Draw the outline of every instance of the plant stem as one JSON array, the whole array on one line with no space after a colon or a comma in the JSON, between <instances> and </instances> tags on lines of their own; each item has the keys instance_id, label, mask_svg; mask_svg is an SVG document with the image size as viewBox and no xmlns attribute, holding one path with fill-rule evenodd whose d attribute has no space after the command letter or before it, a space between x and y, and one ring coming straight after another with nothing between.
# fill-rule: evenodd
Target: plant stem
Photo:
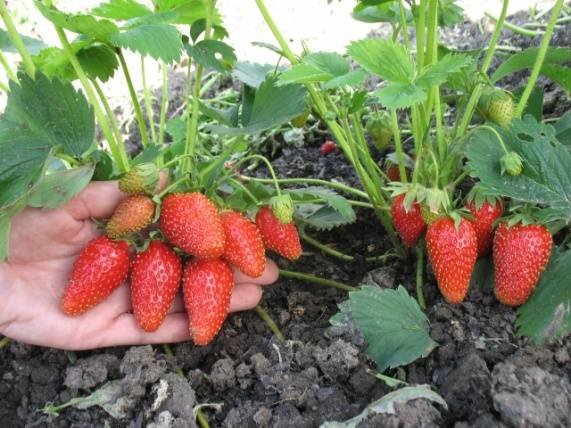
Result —
<instances>
[{"instance_id":1,"label":"plant stem","mask_svg":"<svg viewBox=\"0 0 571 428\"><path fill-rule=\"evenodd\" d=\"M284 342L286 340L285 337L267 311L260 305L256 305L254 309L258 315L268 326L278 339L280 342Z\"/></svg>"},{"instance_id":2,"label":"plant stem","mask_svg":"<svg viewBox=\"0 0 571 428\"><path fill-rule=\"evenodd\" d=\"M210 428L208 420L204 414L201 409L197 409L196 414L196 418L198 423L201 428Z\"/></svg>"},{"instance_id":3,"label":"plant stem","mask_svg":"<svg viewBox=\"0 0 571 428\"><path fill-rule=\"evenodd\" d=\"M358 290L358 288L333 280L327 279L304 273L280 269L279 272L281 276L288 278L311 282L332 287L346 291L354 291Z\"/></svg>"},{"instance_id":4,"label":"plant stem","mask_svg":"<svg viewBox=\"0 0 571 428\"><path fill-rule=\"evenodd\" d=\"M97 93L105 111L113 132L116 140L118 144L123 145L123 139L113 111L110 106L107 98L102 90L100 86L95 79L92 79L91 82Z\"/></svg>"},{"instance_id":5,"label":"plant stem","mask_svg":"<svg viewBox=\"0 0 571 428\"><path fill-rule=\"evenodd\" d=\"M420 0L417 22L416 20L416 38L417 60L417 64L419 70L424 66L424 47L425 39L426 5L426 0Z\"/></svg>"},{"instance_id":6,"label":"plant stem","mask_svg":"<svg viewBox=\"0 0 571 428\"><path fill-rule=\"evenodd\" d=\"M9 92L9 88L8 84L1 82L0 83L0 90L6 92L6 93Z\"/></svg>"},{"instance_id":7,"label":"plant stem","mask_svg":"<svg viewBox=\"0 0 571 428\"><path fill-rule=\"evenodd\" d=\"M87 97L94 109L95 115L109 146L112 155L121 174L129 170L129 162L124 145L116 141L105 115L90 84L90 82L76 57L62 28L54 24L54 27L61 43L65 54L81 82Z\"/></svg>"},{"instance_id":8,"label":"plant stem","mask_svg":"<svg viewBox=\"0 0 571 428\"><path fill-rule=\"evenodd\" d=\"M403 0L399 0L399 17L401 29L403 31L403 35L406 49L410 52L410 39L408 29L408 24L406 20L406 14L403 2Z\"/></svg>"},{"instance_id":9,"label":"plant stem","mask_svg":"<svg viewBox=\"0 0 571 428\"><path fill-rule=\"evenodd\" d=\"M281 197L281 190L279 184L279 180L278 180L273 167L267 158L265 156L254 154L246 157L242 159L234 165L235 168L244 163L252 159L257 159L263 162L268 169L272 178L268 180L273 183L276 190L277 195Z\"/></svg>"},{"instance_id":10,"label":"plant stem","mask_svg":"<svg viewBox=\"0 0 571 428\"><path fill-rule=\"evenodd\" d=\"M364 199L369 199L369 196L365 192L341 183L332 181L327 181L318 179L304 178L290 178L286 179L277 179L277 182L281 184L313 184L320 185L333 188L334 189L360 197ZM247 181L254 181L264 183L273 183L273 179L267 179L247 176L241 175L241 178Z\"/></svg>"},{"instance_id":11,"label":"plant stem","mask_svg":"<svg viewBox=\"0 0 571 428\"><path fill-rule=\"evenodd\" d=\"M144 57L145 56L141 55L141 70L143 89L143 93L148 122L151 134L151 141L155 142L157 141L156 136L152 103L152 98L150 89L147 84L146 78L145 61Z\"/></svg>"},{"instance_id":12,"label":"plant stem","mask_svg":"<svg viewBox=\"0 0 571 428\"><path fill-rule=\"evenodd\" d=\"M2 349L8 345L11 341L12 340L8 337L3 337L0 341L0 349Z\"/></svg>"},{"instance_id":13,"label":"plant stem","mask_svg":"<svg viewBox=\"0 0 571 428\"><path fill-rule=\"evenodd\" d=\"M164 63L162 65L162 83L161 104L159 124L159 129L158 142L159 146L163 146L165 141L164 134L165 136L166 116L168 108L168 65Z\"/></svg>"},{"instance_id":14,"label":"plant stem","mask_svg":"<svg viewBox=\"0 0 571 428\"><path fill-rule=\"evenodd\" d=\"M344 261L353 261L355 257L347 255L328 246L323 244L315 239L306 234L302 229L299 232L301 239L305 241L312 246L318 249L324 253L328 255L332 256Z\"/></svg>"},{"instance_id":15,"label":"plant stem","mask_svg":"<svg viewBox=\"0 0 571 428\"><path fill-rule=\"evenodd\" d=\"M126 81L131 99L137 120L141 136L143 147L148 146L149 142L145 123L143 117L142 111L130 75L122 50L118 48L116 50Z\"/></svg>"},{"instance_id":16,"label":"plant stem","mask_svg":"<svg viewBox=\"0 0 571 428\"><path fill-rule=\"evenodd\" d=\"M422 239L418 242L416 251L417 255L416 283L416 288L417 300L420 306L423 310L426 309L426 305L423 290L424 282L423 278L424 264L424 260L425 250L424 239Z\"/></svg>"},{"instance_id":17,"label":"plant stem","mask_svg":"<svg viewBox=\"0 0 571 428\"><path fill-rule=\"evenodd\" d=\"M400 134L396 109L392 109L390 113L391 117L391 123L396 151L400 178L403 183L409 182L406 171L405 164L404 156Z\"/></svg>"},{"instance_id":18,"label":"plant stem","mask_svg":"<svg viewBox=\"0 0 571 428\"><path fill-rule=\"evenodd\" d=\"M162 346L164 351L167 356L174 358L175 356L170 345L168 344L163 344ZM177 374L178 375L184 378L184 373L183 371L179 366L175 367L175 371Z\"/></svg>"},{"instance_id":19,"label":"plant stem","mask_svg":"<svg viewBox=\"0 0 571 428\"><path fill-rule=\"evenodd\" d=\"M543 32L530 30L516 25L506 21L504 24L505 27L515 33L522 35L522 36L533 37L543 34ZM485 16L486 16L493 21L497 23L501 19L495 17L488 12L485 12Z\"/></svg>"},{"instance_id":20,"label":"plant stem","mask_svg":"<svg viewBox=\"0 0 571 428\"><path fill-rule=\"evenodd\" d=\"M12 69L6 58L4 54L0 51L0 62L7 74L8 78L16 82L16 83L20 83L17 76Z\"/></svg>"},{"instance_id":21,"label":"plant stem","mask_svg":"<svg viewBox=\"0 0 571 428\"><path fill-rule=\"evenodd\" d=\"M437 86L433 88L434 94L435 103L434 105L436 129L436 135L438 150L441 163L444 161L446 153L446 141L444 137L443 124L443 118L441 105L440 92L440 88Z\"/></svg>"},{"instance_id":22,"label":"plant stem","mask_svg":"<svg viewBox=\"0 0 571 428\"><path fill-rule=\"evenodd\" d=\"M35 75L35 66L29 53L8 11L5 0L0 0L0 15L6 27L9 37L21 56L27 74L34 80Z\"/></svg>"},{"instance_id":23,"label":"plant stem","mask_svg":"<svg viewBox=\"0 0 571 428\"><path fill-rule=\"evenodd\" d=\"M521 117L522 113L526 106L529 98L533 90L538 77L541 71L550 41L552 37L555 25L563 4L564 0L557 0L548 23L544 36L538 51L532 71L527 84L522 95L515 111L515 117Z\"/></svg>"},{"instance_id":24,"label":"plant stem","mask_svg":"<svg viewBox=\"0 0 571 428\"><path fill-rule=\"evenodd\" d=\"M504 25L508 10L509 0L503 0L502 10L498 19L482 64L480 72L485 75L492 61L498 41ZM460 124L456 129L455 137L458 138L464 134L470 123L481 95L482 87L482 83L477 83L470 97L463 115L458 117L462 117Z\"/></svg>"}]
</instances>

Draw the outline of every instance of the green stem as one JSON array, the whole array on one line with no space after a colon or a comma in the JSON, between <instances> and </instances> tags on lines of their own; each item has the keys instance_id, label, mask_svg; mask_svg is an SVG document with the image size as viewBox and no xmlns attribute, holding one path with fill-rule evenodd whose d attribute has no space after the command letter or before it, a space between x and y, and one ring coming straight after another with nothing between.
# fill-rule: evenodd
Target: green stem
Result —
<instances>
[{"instance_id":1,"label":"green stem","mask_svg":"<svg viewBox=\"0 0 571 428\"><path fill-rule=\"evenodd\" d=\"M6 58L4 54L0 50L0 62L6 72L6 73L9 78L17 83L19 83L18 77L17 76L12 69Z\"/></svg>"},{"instance_id":2,"label":"green stem","mask_svg":"<svg viewBox=\"0 0 571 428\"><path fill-rule=\"evenodd\" d=\"M283 36L274 21L265 5L263 0L255 0L256 3L266 23L272 32L284 54L293 66L297 63L297 59Z\"/></svg>"},{"instance_id":3,"label":"green stem","mask_svg":"<svg viewBox=\"0 0 571 428\"><path fill-rule=\"evenodd\" d=\"M417 64L419 70L424 66L424 50L425 36L426 14L426 4L427 0L420 0L418 15L416 22L416 38L417 60Z\"/></svg>"},{"instance_id":4,"label":"green stem","mask_svg":"<svg viewBox=\"0 0 571 428\"><path fill-rule=\"evenodd\" d=\"M143 117L142 111L132 81L122 50L118 48L116 50L126 81L131 99L137 120L141 136L143 147L148 146L149 142L145 123Z\"/></svg>"},{"instance_id":5,"label":"green stem","mask_svg":"<svg viewBox=\"0 0 571 428\"><path fill-rule=\"evenodd\" d=\"M270 316L268 312L259 305L256 305L254 309L258 315L268 326L278 339L280 342L284 342L286 340L285 337L276 324Z\"/></svg>"},{"instance_id":6,"label":"green stem","mask_svg":"<svg viewBox=\"0 0 571 428\"><path fill-rule=\"evenodd\" d=\"M369 199L369 196L365 192L341 183L332 181L327 181L318 179L304 178L289 178L287 179L277 179L278 183L286 185L289 184L313 184L320 185L328 187L350 194L360 197L364 199ZM241 175L241 178L247 181L254 181L262 183L273 183L275 180L247 176Z\"/></svg>"},{"instance_id":7,"label":"green stem","mask_svg":"<svg viewBox=\"0 0 571 428\"><path fill-rule=\"evenodd\" d=\"M544 33L541 31L535 31L524 28L511 23L506 21L504 24L505 27L513 32L524 36L531 37L535 37ZM488 12L485 12L485 14L488 18L497 23L501 19L495 17Z\"/></svg>"},{"instance_id":8,"label":"green stem","mask_svg":"<svg viewBox=\"0 0 571 428\"><path fill-rule=\"evenodd\" d=\"M162 346L164 351L166 355L172 358L176 357L175 356L170 345L168 344L163 344ZM175 373L180 376L184 378L184 373L183 371L179 366L175 367Z\"/></svg>"},{"instance_id":9,"label":"green stem","mask_svg":"<svg viewBox=\"0 0 571 428\"><path fill-rule=\"evenodd\" d=\"M436 133L437 143L439 154L440 159L443 163L446 153L446 141L444 137L443 124L443 118L441 104L440 93L440 89L438 86L433 88L435 102L434 106L436 127Z\"/></svg>"},{"instance_id":10,"label":"green stem","mask_svg":"<svg viewBox=\"0 0 571 428\"><path fill-rule=\"evenodd\" d=\"M480 70L481 74L487 75L488 69L493 59L496 47L504 25L507 14L509 4L509 0L503 0L502 10L496 24L495 29L490 41ZM458 117L462 117L460 124L456 129L455 137L457 138L464 135L472 119L476 107L480 98L482 90L482 83L477 83L473 90L465 109L464 113Z\"/></svg>"},{"instance_id":11,"label":"green stem","mask_svg":"<svg viewBox=\"0 0 571 428\"><path fill-rule=\"evenodd\" d=\"M165 137L166 117L168 109L168 65L163 63L162 66L162 83L161 104L160 111L159 128L158 143L161 148L165 143ZM162 163L162 157L161 160Z\"/></svg>"},{"instance_id":12,"label":"green stem","mask_svg":"<svg viewBox=\"0 0 571 428\"><path fill-rule=\"evenodd\" d=\"M279 272L281 276L288 278L311 282L332 287L346 291L357 291L358 288L333 280L327 279L304 273L280 269Z\"/></svg>"},{"instance_id":13,"label":"green stem","mask_svg":"<svg viewBox=\"0 0 571 428\"><path fill-rule=\"evenodd\" d=\"M33 79L35 76L35 66L32 60L32 58L25 45L7 9L5 0L0 0L0 15L6 27L10 39L18 51L22 59L27 74Z\"/></svg>"},{"instance_id":14,"label":"green stem","mask_svg":"<svg viewBox=\"0 0 571 428\"><path fill-rule=\"evenodd\" d=\"M477 128L473 130L475 131L477 129L484 129L488 130L493 133L496 137L499 143L505 154L508 154L508 150L502 138L496 129L488 125L482 125Z\"/></svg>"},{"instance_id":15,"label":"green stem","mask_svg":"<svg viewBox=\"0 0 571 428\"><path fill-rule=\"evenodd\" d=\"M9 88L8 84L6 84L2 82L0 82L0 90L1 90L7 93L8 91L9 93Z\"/></svg>"},{"instance_id":16,"label":"green stem","mask_svg":"<svg viewBox=\"0 0 571 428\"><path fill-rule=\"evenodd\" d=\"M408 24L406 20L406 12L404 7L403 0L399 0L399 17L401 29L403 31L403 35L406 49L410 52L410 39L408 29Z\"/></svg>"},{"instance_id":17,"label":"green stem","mask_svg":"<svg viewBox=\"0 0 571 428\"><path fill-rule=\"evenodd\" d=\"M111 108L107 98L102 90L102 89L95 79L92 79L91 82L96 91L106 113L107 117L109 121L116 140L120 145L123 145L123 138L116 120L114 113Z\"/></svg>"},{"instance_id":18,"label":"green stem","mask_svg":"<svg viewBox=\"0 0 571 428\"><path fill-rule=\"evenodd\" d=\"M420 306L423 310L426 309L426 306L423 289L424 283L423 277L425 248L423 239L421 239L417 245L417 251L416 249L417 257L416 282L416 288L417 300Z\"/></svg>"},{"instance_id":19,"label":"green stem","mask_svg":"<svg viewBox=\"0 0 571 428\"><path fill-rule=\"evenodd\" d=\"M274 184L276 191L277 195L281 197L281 190L279 184L279 180L278 180L273 167L267 158L265 156L254 154L246 157L242 159L233 166L236 168L242 164L248 161L253 159L257 159L261 161L265 164L269 171L272 178L270 181Z\"/></svg>"},{"instance_id":20,"label":"green stem","mask_svg":"<svg viewBox=\"0 0 571 428\"><path fill-rule=\"evenodd\" d=\"M54 27L61 43L65 54L81 82L87 97L94 110L96 118L109 145L110 150L120 173L128 172L129 166L129 162L124 145L116 141L105 115L99 103L88 78L87 77L75 55L69 42L62 28L54 24Z\"/></svg>"},{"instance_id":21,"label":"green stem","mask_svg":"<svg viewBox=\"0 0 571 428\"><path fill-rule=\"evenodd\" d=\"M171 184L166 188L159 194L155 196L156 198L161 199L162 197L170 192L180 184L188 180L188 176L183 176L183 177L177 180Z\"/></svg>"},{"instance_id":22,"label":"green stem","mask_svg":"<svg viewBox=\"0 0 571 428\"><path fill-rule=\"evenodd\" d=\"M197 421L199 426L202 428L210 428L208 420L204 414L201 409L197 409L196 414Z\"/></svg>"},{"instance_id":23,"label":"green stem","mask_svg":"<svg viewBox=\"0 0 571 428\"><path fill-rule=\"evenodd\" d=\"M230 178L229 181L234 185L238 187L247 194L250 199L251 199L253 203L257 204L259 203L258 199L254 196L250 190L236 179Z\"/></svg>"},{"instance_id":24,"label":"green stem","mask_svg":"<svg viewBox=\"0 0 571 428\"><path fill-rule=\"evenodd\" d=\"M471 170L468 168L466 168L454 181L451 185L451 188L454 189L471 173Z\"/></svg>"},{"instance_id":25,"label":"green stem","mask_svg":"<svg viewBox=\"0 0 571 428\"><path fill-rule=\"evenodd\" d=\"M324 253L328 255L332 256L344 261L353 261L355 257L347 255L328 246L323 244L315 239L306 234L304 231L300 230L299 232L301 239L302 239L312 246L318 249Z\"/></svg>"},{"instance_id":26,"label":"green stem","mask_svg":"<svg viewBox=\"0 0 571 428\"><path fill-rule=\"evenodd\" d=\"M555 25L563 4L564 0L557 0L557 1L554 7L538 52L530 77L522 95L515 111L515 117L521 117L541 71L548 47L553 34Z\"/></svg>"},{"instance_id":27,"label":"green stem","mask_svg":"<svg viewBox=\"0 0 571 428\"><path fill-rule=\"evenodd\" d=\"M404 154L401 140L397 114L396 109L392 109L390 113L391 117L391 123L393 134L393 138L395 145L398 163L398 165L401 182L405 183L408 182L408 179L405 166Z\"/></svg>"},{"instance_id":28,"label":"green stem","mask_svg":"<svg viewBox=\"0 0 571 428\"><path fill-rule=\"evenodd\" d=\"M428 0L428 19L427 38L426 55L424 64L427 65L433 64L436 60L436 49L438 41L438 32L437 34L438 26L438 0Z\"/></svg>"},{"instance_id":29,"label":"green stem","mask_svg":"<svg viewBox=\"0 0 571 428\"><path fill-rule=\"evenodd\" d=\"M153 142L157 142L156 136L153 111L151 91L147 84L146 75L145 64L145 60L143 55L141 55L141 70L143 89L143 93L148 122L151 134L151 139Z\"/></svg>"},{"instance_id":30,"label":"green stem","mask_svg":"<svg viewBox=\"0 0 571 428\"><path fill-rule=\"evenodd\" d=\"M0 349L2 349L8 345L11 341L12 340L8 337L3 337L0 341Z\"/></svg>"}]
</instances>

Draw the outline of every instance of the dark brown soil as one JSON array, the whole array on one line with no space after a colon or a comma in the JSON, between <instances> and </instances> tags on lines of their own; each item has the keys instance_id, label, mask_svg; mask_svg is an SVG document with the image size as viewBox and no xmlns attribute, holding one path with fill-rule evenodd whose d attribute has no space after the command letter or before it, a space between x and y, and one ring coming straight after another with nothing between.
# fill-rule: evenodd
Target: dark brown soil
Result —
<instances>
[{"instance_id":1,"label":"dark brown soil","mask_svg":"<svg viewBox=\"0 0 571 428\"><path fill-rule=\"evenodd\" d=\"M221 404L218 410L208 407L204 409L212 427L316 427L326 421L342 421L358 414L371 402L390 392L390 388L371 374L375 364L365 354L366 344L361 336L349 330L329 329L328 319L337 312L336 304L348 298L345 292L294 280L280 279L277 284L266 289L262 304L277 322L288 340L286 344L279 343L265 324L252 312L231 315L217 339L209 346L200 348L188 343L173 345L174 357L167 356L161 346L124 347L77 353L78 361L72 364L65 352L13 343L0 351L0 427L85 427L98 426L121 427L194 427L192 409L197 404ZM396 413L373 416L361 423L360 427L415 427L419 426L492 427L571 427L571 340L567 338L538 347L515 335L515 311L499 304L488 291L473 289L464 303L454 306L444 303L431 276L426 272L426 294L431 337L440 344L429 356L403 368L387 373L412 385L428 384L447 401L448 410L421 399L396 406ZM364 282L375 282L384 288L403 284L412 294L414 290L413 262L409 261L379 265L366 264L360 256L381 254L390 248L373 214L364 210L358 212L358 222L347 227L313 235L324 242L335 243L339 250L359 256L355 262L347 263L326 257L306 246L304 255L298 263L280 262L282 267L340 280L355 285ZM306 176L341 180L353 185L357 181L340 152L324 157L318 154L318 142L310 142L301 149L284 149L274 161L279 176ZM102 387L114 391L115 401L105 410L96 406L83 410L67 407L57 418L37 412L46 402L63 403L75 397L87 395ZM184 378L175 373L176 367L182 369Z\"/></svg>"}]
</instances>

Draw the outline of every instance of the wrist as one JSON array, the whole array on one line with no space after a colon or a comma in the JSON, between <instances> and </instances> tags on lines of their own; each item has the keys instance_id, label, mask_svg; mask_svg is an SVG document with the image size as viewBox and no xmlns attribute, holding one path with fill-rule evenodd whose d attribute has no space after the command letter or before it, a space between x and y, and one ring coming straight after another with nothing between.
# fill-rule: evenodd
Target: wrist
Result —
<instances>
[{"instance_id":1,"label":"wrist","mask_svg":"<svg viewBox=\"0 0 571 428\"><path fill-rule=\"evenodd\" d=\"M0 263L0 333L3 334L12 322L12 315L9 310L9 304L12 292L14 286L15 278L8 263Z\"/></svg>"}]
</instances>

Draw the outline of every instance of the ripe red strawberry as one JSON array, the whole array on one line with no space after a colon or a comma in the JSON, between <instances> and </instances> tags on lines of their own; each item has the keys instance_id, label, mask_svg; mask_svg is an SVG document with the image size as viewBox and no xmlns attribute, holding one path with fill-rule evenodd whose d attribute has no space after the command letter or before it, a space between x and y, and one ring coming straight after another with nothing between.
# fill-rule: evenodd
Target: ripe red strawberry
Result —
<instances>
[{"instance_id":1,"label":"ripe red strawberry","mask_svg":"<svg viewBox=\"0 0 571 428\"><path fill-rule=\"evenodd\" d=\"M125 281L129 270L129 244L124 241L114 241L103 235L91 240L83 250L75 262L66 288L60 304L63 311L66 315L75 316L85 312L101 302L106 298Z\"/></svg>"},{"instance_id":2,"label":"ripe red strawberry","mask_svg":"<svg viewBox=\"0 0 571 428\"><path fill-rule=\"evenodd\" d=\"M487 201L484 201L481 207L478 209L474 199L466 204L466 208L472 213L473 217L472 224L476 233L478 244L478 256L481 257L487 255L490 251L492 243L493 229L493 224L501 215L503 211L503 205L500 200L496 200L496 204L492 205Z\"/></svg>"},{"instance_id":3,"label":"ripe red strawberry","mask_svg":"<svg viewBox=\"0 0 571 428\"><path fill-rule=\"evenodd\" d=\"M192 193L185 193L171 194L164 198L161 209L160 222L160 227L169 242L191 255L203 258L216 258L223 255L225 244L225 238L221 220L216 207L206 196L197 192Z\"/></svg>"},{"instance_id":4,"label":"ripe red strawberry","mask_svg":"<svg viewBox=\"0 0 571 428\"><path fill-rule=\"evenodd\" d=\"M265 247L276 252L282 256L291 260L294 260L300 257L302 250L298 233L294 223L286 224L282 224L275 216L268 206L260 208L256 216L256 223L261 233Z\"/></svg>"},{"instance_id":5,"label":"ripe red strawberry","mask_svg":"<svg viewBox=\"0 0 571 428\"><path fill-rule=\"evenodd\" d=\"M142 194L137 194L126 197L118 204L112 216L106 225L105 232L108 237L115 239L124 237L137 232L147 227L152 222L155 211L155 204L150 197Z\"/></svg>"},{"instance_id":6,"label":"ripe red strawberry","mask_svg":"<svg viewBox=\"0 0 571 428\"><path fill-rule=\"evenodd\" d=\"M428 227L426 238L428 253L437 281L438 286L446 301L450 303L459 303L463 301L468 291L471 276L477 257L477 239L475 230L469 221L462 218L457 229L452 218L446 217L437 220Z\"/></svg>"},{"instance_id":7,"label":"ripe red strawberry","mask_svg":"<svg viewBox=\"0 0 571 428\"><path fill-rule=\"evenodd\" d=\"M232 270L226 262L220 259L199 259L188 262L183 275L183 289L185 306L189 317L189 329L191 337L196 345L205 345L211 342L221 328L228 314L231 296L234 283Z\"/></svg>"},{"instance_id":8,"label":"ripe red strawberry","mask_svg":"<svg viewBox=\"0 0 571 428\"><path fill-rule=\"evenodd\" d=\"M182 267L179 258L175 252L161 241L156 240L151 242L148 248L135 256L131 268L131 298L134 315L138 325L144 330L149 332L156 331L164 320L178 290L182 273Z\"/></svg>"},{"instance_id":9,"label":"ripe red strawberry","mask_svg":"<svg viewBox=\"0 0 571 428\"><path fill-rule=\"evenodd\" d=\"M265 255L265 250L261 234L256 225L240 213L235 211L229 211L221 214L222 223L226 238L226 244L223 256L225 260L239 268L243 273L251 277L257 277L261 276L265 269L266 260Z\"/></svg>"},{"instance_id":10,"label":"ripe red strawberry","mask_svg":"<svg viewBox=\"0 0 571 428\"><path fill-rule=\"evenodd\" d=\"M390 181L396 182L400 182L400 173L398 165L392 165L388 166L386 170L386 173Z\"/></svg>"},{"instance_id":11,"label":"ripe red strawberry","mask_svg":"<svg viewBox=\"0 0 571 428\"><path fill-rule=\"evenodd\" d=\"M499 225L496 231L493 243L493 256L495 267L495 295L501 303L511 306L517 306L525 303L535 287L541 273L547 265L551 252L553 241L551 234L544 226L536 224L526 225L519 223L511 227L505 222Z\"/></svg>"},{"instance_id":12,"label":"ripe red strawberry","mask_svg":"<svg viewBox=\"0 0 571 428\"><path fill-rule=\"evenodd\" d=\"M337 150L337 146L335 142L331 141L326 141L321 145L319 150L322 155L327 155Z\"/></svg>"},{"instance_id":13,"label":"ripe red strawberry","mask_svg":"<svg viewBox=\"0 0 571 428\"><path fill-rule=\"evenodd\" d=\"M421 214L420 206L415 200L407 213L404 203L405 195L401 194L394 198L391 207L391 212L394 224L396 229L404 244L409 247L414 247L426 229L426 225Z\"/></svg>"}]
</instances>

